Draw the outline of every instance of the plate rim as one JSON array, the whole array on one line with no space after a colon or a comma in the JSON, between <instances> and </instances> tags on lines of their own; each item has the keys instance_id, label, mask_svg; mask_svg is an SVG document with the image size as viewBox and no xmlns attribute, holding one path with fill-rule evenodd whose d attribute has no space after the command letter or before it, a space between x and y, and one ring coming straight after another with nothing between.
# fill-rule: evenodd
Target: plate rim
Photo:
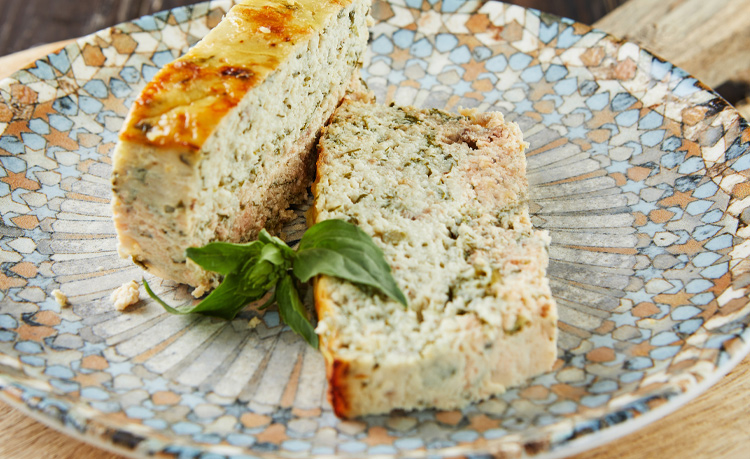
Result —
<instances>
[{"instance_id":1,"label":"plate rim","mask_svg":"<svg viewBox=\"0 0 750 459\"><path fill-rule=\"evenodd\" d=\"M532 456L542 459L556 459L590 450L635 432L677 410L709 389L723 378L750 354L750 340L743 340L730 358L721 363L717 357L716 368L703 380L687 385L687 389L675 394L665 393L655 395L664 399L665 403L638 416L602 428L596 431L571 440L566 440L548 450ZM38 380L30 377L16 378L0 372L0 398L11 406L45 425L76 439L128 457L145 458L163 450L150 450L147 455L136 454L135 450L120 449L110 436L104 436L105 430L86 428L85 434L63 424L57 419L13 398L6 393L15 384L34 391L33 382ZM696 80L696 87L709 92L724 106L719 112L726 110L739 114L735 108L714 90L689 73L649 50L634 42L616 37L600 29L556 15L525 7L496 0L468 0L461 8L469 6L476 12L484 3L501 3L506 7L519 8L525 11L530 10L568 25L581 25L589 30L585 33L598 32L616 43L631 43L650 56L683 71L686 76ZM14 80L18 73L35 67L36 63L71 47L82 50L87 39L141 19L180 10L191 9L198 5L207 5L209 10L219 7L235 5L236 0L204 0L192 4L169 9L132 19L78 38L58 50L37 59L0 81L2 87L9 80ZM507 445L524 446L534 442L534 438L527 438L526 433L538 436L557 424L538 426L517 433L522 437L515 441L507 438L517 434L513 431L499 438L486 441L486 447L478 454L499 452ZM653 398L654 393L640 397L604 415L593 418L578 416L565 420L564 424L572 420L571 432L578 424L621 412L640 400ZM74 420L68 413L91 410L80 401L69 401L57 394L47 392L46 397L71 405L64 418ZM179 441L171 444L201 448L204 453L210 452L216 445L195 442L191 440L183 444ZM90 424L107 429L113 428L96 416L81 415ZM424 449L422 456L433 452L437 454L448 454L450 450L460 448L466 454L465 447L458 446L431 450ZM128 423L121 431L140 436ZM356 454L335 453L334 457L360 457ZM404 3L406 8L413 8L405 4L407 0L385 0L386 3ZM750 132L749 122L739 115L745 122L744 130ZM258 453L263 457L277 457L272 453ZM433 10L443 14L436 4L431 4ZM170 439L178 439L178 434L168 433ZM715 175L710 175L707 170L704 175L712 181ZM409 452L399 452L400 457L409 457ZM744 322L743 331L750 329L750 325ZM747 319L749 313L735 320ZM731 204L731 194L726 192L730 198L727 207ZM148 33L161 33L157 30ZM75 90L69 94L78 94Z\"/></svg>"}]
</instances>

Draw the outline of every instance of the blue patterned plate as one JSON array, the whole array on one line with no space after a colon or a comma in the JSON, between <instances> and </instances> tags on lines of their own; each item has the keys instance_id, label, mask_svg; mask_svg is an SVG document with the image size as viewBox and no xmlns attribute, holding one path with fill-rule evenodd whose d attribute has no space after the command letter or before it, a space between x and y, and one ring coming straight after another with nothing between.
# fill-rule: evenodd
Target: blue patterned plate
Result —
<instances>
[{"instance_id":1,"label":"blue patterned plate","mask_svg":"<svg viewBox=\"0 0 750 459\"><path fill-rule=\"evenodd\" d=\"M717 380L748 352L750 220L750 128L737 112L691 76L637 47L580 24L502 3L448 0L394 0L374 2L371 52L364 74L380 101L452 109L467 107L500 111L519 124L531 146L527 153L535 223L552 234L550 280L560 311L559 358L554 370L498 397L457 412L421 411L342 422L335 418L326 400L323 359L280 323L277 312L249 310L233 321L167 315L146 297L128 313L114 312L108 296L117 285L142 276L140 269L117 257L109 204L110 155L128 106L157 69L183 52L218 22L232 2L216 1L156 14L88 36L0 82L0 262L0 396L52 425L134 457L210 458L393 455L401 457L521 454L559 456L582 450L635 429L673 410ZM183 287L153 279L158 291L174 302L187 295ZM50 295L57 288L69 297L71 306L62 309ZM287 228L286 237L297 238L305 223L298 221Z\"/></svg>"}]
</instances>

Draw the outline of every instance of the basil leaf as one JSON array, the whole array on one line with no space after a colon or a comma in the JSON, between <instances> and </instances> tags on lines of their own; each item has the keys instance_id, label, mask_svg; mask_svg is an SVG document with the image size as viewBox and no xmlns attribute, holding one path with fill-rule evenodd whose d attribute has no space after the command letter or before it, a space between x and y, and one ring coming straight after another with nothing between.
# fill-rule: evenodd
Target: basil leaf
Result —
<instances>
[{"instance_id":1,"label":"basil leaf","mask_svg":"<svg viewBox=\"0 0 750 459\"><path fill-rule=\"evenodd\" d=\"M264 292L272 288L291 266L291 262L283 256L282 250L272 243L268 243L264 245L259 258L248 260L242 268L242 281L241 290L250 292L258 290Z\"/></svg>"},{"instance_id":2,"label":"basil leaf","mask_svg":"<svg viewBox=\"0 0 750 459\"><path fill-rule=\"evenodd\" d=\"M307 312L304 307L300 299L292 278L287 274L282 277L277 284L275 295L280 316L284 323L290 326L292 330L303 337L308 344L314 348L318 349L318 337L307 316Z\"/></svg>"},{"instance_id":3,"label":"basil leaf","mask_svg":"<svg viewBox=\"0 0 750 459\"><path fill-rule=\"evenodd\" d=\"M356 226L341 220L328 220L315 225L305 233L296 252L280 239L270 235L264 228L260 232L257 241L246 244L215 242L200 248L189 248L186 252L188 257L204 269L224 275L223 282L196 306L175 308L168 305L153 292L144 278L143 283L148 294L171 314L199 313L231 320L250 302L263 297L275 284L277 289L262 309L275 300L278 306L281 319L316 349L320 343L301 301L289 269L304 283L317 274L336 276L355 283L372 287L406 306L407 300L392 278L390 268L381 250L366 233Z\"/></svg>"},{"instance_id":4,"label":"basil leaf","mask_svg":"<svg viewBox=\"0 0 750 459\"><path fill-rule=\"evenodd\" d=\"M364 231L354 225L341 220L328 220L316 224L303 235L296 257L293 262L293 271L296 277L304 282L316 275L323 274L341 278L352 282L369 286L374 288L407 307L407 299L396 283L391 274L391 270L381 250Z\"/></svg>"},{"instance_id":5,"label":"basil leaf","mask_svg":"<svg viewBox=\"0 0 750 459\"><path fill-rule=\"evenodd\" d=\"M308 280L312 277L321 274L337 277L355 283L369 286L374 288L405 306L408 304L404 295L398 287L388 271L376 272L365 267L365 261L361 252L351 251L347 253L326 248L317 248L300 251L293 265L294 274L303 282Z\"/></svg>"},{"instance_id":6,"label":"basil leaf","mask_svg":"<svg viewBox=\"0 0 750 459\"><path fill-rule=\"evenodd\" d=\"M271 244L275 246L281 250L284 257L290 260L294 258L296 254L284 241L277 237L270 235L265 229L261 229L257 239L266 244Z\"/></svg>"},{"instance_id":7,"label":"basil leaf","mask_svg":"<svg viewBox=\"0 0 750 459\"><path fill-rule=\"evenodd\" d=\"M270 289L287 270L282 270L278 267L267 261L263 261L256 264L249 269L243 272L243 281L241 287L243 291L251 292L258 291L264 292Z\"/></svg>"},{"instance_id":8,"label":"basil leaf","mask_svg":"<svg viewBox=\"0 0 750 459\"><path fill-rule=\"evenodd\" d=\"M287 263L288 263L281 249L277 246L271 243L267 243L263 248L258 259L258 262L267 261L276 266L283 267Z\"/></svg>"},{"instance_id":9,"label":"basil leaf","mask_svg":"<svg viewBox=\"0 0 750 459\"><path fill-rule=\"evenodd\" d=\"M245 244L236 244L224 242L213 242L201 247L191 247L186 250L186 255L205 270L219 273L225 276L239 269L248 259L260 256L264 243L259 241L255 241Z\"/></svg>"},{"instance_id":10,"label":"basil leaf","mask_svg":"<svg viewBox=\"0 0 750 459\"><path fill-rule=\"evenodd\" d=\"M143 281L146 292L166 310L170 313L183 315L193 313L200 313L205 315L214 316L230 320L234 318L248 303L261 297L265 291L256 296L249 296L238 291L240 284L238 274L232 273L225 277L221 284L199 303L193 307L177 309L168 305L153 292L145 279Z\"/></svg>"},{"instance_id":11,"label":"basil leaf","mask_svg":"<svg viewBox=\"0 0 750 459\"><path fill-rule=\"evenodd\" d=\"M298 251L310 247L317 247L321 241L337 238L343 238L352 240L356 240L374 245L370 236L357 226L340 219L331 219L317 223L310 228L304 233L300 243Z\"/></svg>"},{"instance_id":12,"label":"basil leaf","mask_svg":"<svg viewBox=\"0 0 750 459\"><path fill-rule=\"evenodd\" d=\"M304 234L300 243L299 252L312 248L327 248L338 252L348 251L361 252L363 256L362 262L364 268L390 273L390 267L386 261L380 248L374 244L373 239L357 226L341 220L326 220L315 225Z\"/></svg>"}]
</instances>

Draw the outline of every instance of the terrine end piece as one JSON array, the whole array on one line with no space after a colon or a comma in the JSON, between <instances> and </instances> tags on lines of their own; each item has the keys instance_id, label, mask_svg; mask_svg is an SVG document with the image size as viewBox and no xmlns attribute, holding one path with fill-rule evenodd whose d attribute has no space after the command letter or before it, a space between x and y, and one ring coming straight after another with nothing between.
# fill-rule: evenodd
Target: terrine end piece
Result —
<instances>
[{"instance_id":1,"label":"terrine end piece","mask_svg":"<svg viewBox=\"0 0 750 459\"><path fill-rule=\"evenodd\" d=\"M368 38L367 20L371 0L240 0L208 35L181 57L160 70L136 100L124 124L113 156L113 212L120 256L127 257L155 275L197 287L195 294L216 285L218 276L204 271L185 258L185 249L217 240L242 242L254 239L262 227L274 232L290 217L289 205L303 197L314 176L315 144L321 129L346 94L359 86L359 69Z\"/></svg>"}]
</instances>

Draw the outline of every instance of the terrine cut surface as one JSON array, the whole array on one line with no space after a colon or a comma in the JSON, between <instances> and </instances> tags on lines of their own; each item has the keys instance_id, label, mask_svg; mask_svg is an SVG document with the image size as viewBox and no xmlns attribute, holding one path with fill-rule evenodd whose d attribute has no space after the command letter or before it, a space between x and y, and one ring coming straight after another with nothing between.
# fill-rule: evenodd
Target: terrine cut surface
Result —
<instances>
[{"instance_id":1,"label":"terrine cut surface","mask_svg":"<svg viewBox=\"0 0 750 459\"><path fill-rule=\"evenodd\" d=\"M500 113L452 115L442 111L345 102L336 111L319 144L318 177L313 187L315 221L337 218L359 225L383 250L399 286L408 297L408 309L386 297L332 277L319 277L315 286L318 332L327 367L330 400L337 415L347 417L383 413L396 409L455 409L491 396L550 369L556 359L557 311L546 277L549 239L546 233L532 229L528 212L524 144L518 125L505 122Z\"/></svg>"},{"instance_id":2,"label":"terrine cut surface","mask_svg":"<svg viewBox=\"0 0 750 459\"><path fill-rule=\"evenodd\" d=\"M238 242L254 239L261 228L277 229L289 215L288 206L304 194L314 175L314 145L321 128L344 96L359 85L359 68L368 37L367 20L371 0L246 0L238 2L209 34L182 57L160 70L134 103L122 129L113 160L113 213L118 236L118 252L156 275L197 286L195 295L216 284L217 278L185 258L185 248L219 240Z\"/></svg>"}]
</instances>

